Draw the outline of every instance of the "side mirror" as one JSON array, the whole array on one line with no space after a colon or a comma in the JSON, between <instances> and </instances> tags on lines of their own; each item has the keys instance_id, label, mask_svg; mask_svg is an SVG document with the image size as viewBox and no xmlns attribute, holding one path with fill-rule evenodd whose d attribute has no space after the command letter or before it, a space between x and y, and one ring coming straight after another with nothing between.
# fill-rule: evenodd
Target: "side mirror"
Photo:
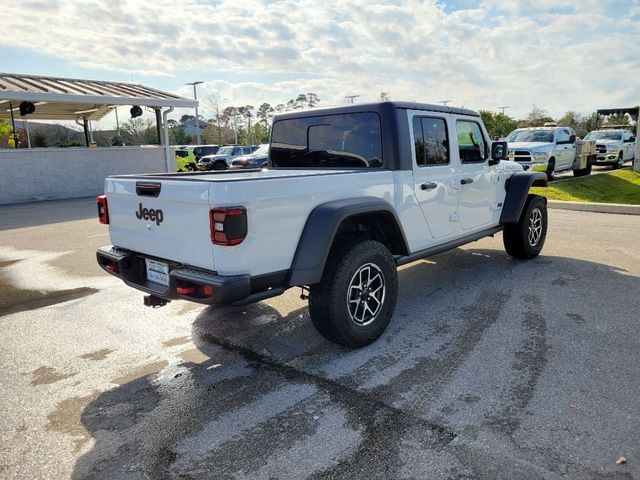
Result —
<instances>
[{"instance_id":1,"label":"side mirror","mask_svg":"<svg viewBox=\"0 0 640 480\"><path fill-rule=\"evenodd\" d=\"M576 142L576 136L577 135L573 134L571 135L570 135L569 139L569 143L573 144L574 143Z\"/></svg>"},{"instance_id":2,"label":"side mirror","mask_svg":"<svg viewBox=\"0 0 640 480\"><path fill-rule=\"evenodd\" d=\"M628 140L628 142L634 142L636 141L636 137L635 136L631 136Z\"/></svg>"},{"instance_id":3,"label":"side mirror","mask_svg":"<svg viewBox=\"0 0 640 480\"><path fill-rule=\"evenodd\" d=\"M494 165L498 164L502 160L506 160L508 157L508 149L507 142L503 141L496 142L492 142L491 149L491 158L488 163L490 165Z\"/></svg>"}]
</instances>

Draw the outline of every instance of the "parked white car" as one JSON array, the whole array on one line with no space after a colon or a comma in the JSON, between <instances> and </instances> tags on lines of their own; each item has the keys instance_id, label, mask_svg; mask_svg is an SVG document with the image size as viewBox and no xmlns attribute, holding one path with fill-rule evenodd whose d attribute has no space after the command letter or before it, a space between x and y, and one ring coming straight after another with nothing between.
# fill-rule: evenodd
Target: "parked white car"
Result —
<instances>
[{"instance_id":1,"label":"parked white car","mask_svg":"<svg viewBox=\"0 0 640 480\"><path fill-rule=\"evenodd\" d=\"M605 130L597 130L590 132L586 135L585 140L596 140L597 164L606 164L613 165L614 168L619 168L623 166L625 162L635 160L636 139L630 131L622 129L607 129Z\"/></svg>"},{"instance_id":2,"label":"parked white car","mask_svg":"<svg viewBox=\"0 0 640 480\"><path fill-rule=\"evenodd\" d=\"M574 162L576 158L576 136L574 131L567 127L541 127L537 128L524 128L516 129L507 136L509 159L520 164L527 170L531 170L545 172L549 180L553 179L554 173L574 169ZM579 176L581 172L579 171L575 174Z\"/></svg>"}]
</instances>

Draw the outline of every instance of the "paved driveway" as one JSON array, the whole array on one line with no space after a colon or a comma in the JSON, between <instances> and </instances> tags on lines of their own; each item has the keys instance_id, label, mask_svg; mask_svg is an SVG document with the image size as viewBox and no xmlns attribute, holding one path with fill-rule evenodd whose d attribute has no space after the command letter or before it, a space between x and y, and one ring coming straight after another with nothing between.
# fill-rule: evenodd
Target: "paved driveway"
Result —
<instances>
[{"instance_id":1,"label":"paved driveway","mask_svg":"<svg viewBox=\"0 0 640 480\"><path fill-rule=\"evenodd\" d=\"M295 289L269 301L242 308L212 309L176 301L159 310L142 307L142 294L101 273L94 263L94 248L109 243L105 228L96 223L92 199L0 208L0 461L0 478L66 478L144 479L155 478L505 478L640 479L640 217L550 210L550 229L543 255L530 262L514 261L503 252L501 235L401 268L397 310L388 331L377 343L360 350L347 350L326 342L311 328L306 306ZM627 457L627 464L615 464L619 456Z\"/></svg>"}]
</instances>

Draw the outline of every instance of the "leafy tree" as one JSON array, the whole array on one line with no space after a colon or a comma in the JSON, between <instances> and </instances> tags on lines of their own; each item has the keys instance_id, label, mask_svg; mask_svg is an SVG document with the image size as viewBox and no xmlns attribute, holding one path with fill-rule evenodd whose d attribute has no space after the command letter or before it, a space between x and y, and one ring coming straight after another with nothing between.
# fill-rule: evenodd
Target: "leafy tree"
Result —
<instances>
[{"instance_id":1,"label":"leafy tree","mask_svg":"<svg viewBox=\"0 0 640 480\"><path fill-rule=\"evenodd\" d=\"M553 118L549 117L547 111L539 107L534 105L531 111L523 122L520 122L520 126L525 127L539 127L544 126L544 123L553 121Z\"/></svg>"},{"instance_id":2,"label":"leafy tree","mask_svg":"<svg viewBox=\"0 0 640 480\"><path fill-rule=\"evenodd\" d=\"M0 148L15 148L13 133L13 128L11 124L6 120L0 119Z\"/></svg>"},{"instance_id":3,"label":"leafy tree","mask_svg":"<svg viewBox=\"0 0 640 480\"><path fill-rule=\"evenodd\" d=\"M268 131L270 121L274 113L274 108L268 103L263 103L259 108L256 115L262 124L263 128Z\"/></svg>"},{"instance_id":4,"label":"leafy tree","mask_svg":"<svg viewBox=\"0 0 640 480\"><path fill-rule=\"evenodd\" d=\"M606 118L606 124L611 125L630 125L629 117L625 114L614 114L607 117Z\"/></svg>"},{"instance_id":5,"label":"leafy tree","mask_svg":"<svg viewBox=\"0 0 640 480\"><path fill-rule=\"evenodd\" d=\"M157 144L158 142L156 129L154 123L149 119L143 119L139 117L137 118L131 119L120 125L121 136L125 144L132 145Z\"/></svg>"},{"instance_id":6,"label":"leafy tree","mask_svg":"<svg viewBox=\"0 0 640 480\"><path fill-rule=\"evenodd\" d=\"M382 91L380 92L379 93L379 100L382 101L389 101L390 97L389 92Z\"/></svg>"},{"instance_id":7,"label":"leafy tree","mask_svg":"<svg viewBox=\"0 0 640 480\"><path fill-rule=\"evenodd\" d=\"M36 131L33 135L33 142L35 147L48 147L49 145L48 139L45 133L41 131Z\"/></svg>"},{"instance_id":8,"label":"leafy tree","mask_svg":"<svg viewBox=\"0 0 640 480\"><path fill-rule=\"evenodd\" d=\"M183 124L184 124L189 121L194 120L195 120L195 116L187 114L185 114L180 117L180 123Z\"/></svg>"},{"instance_id":9,"label":"leafy tree","mask_svg":"<svg viewBox=\"0 0 640 480\"><path fill-rule=\"evenodd\" d=\"M320 99L318 95L314 93L307 93L306 96L307 105L310 109L314 107L319 103Z\"/></svg>"},{"instance_id":10,"label":"leafy tree","mask_svg":"<svg viewBox=\"0 0 640 480\"><path fill-rule=\"evenodd\" d=\"M557 122L558 126L570 127L577 132L580 128L582 119L580 115L573 111L567 111L564 116L560 118Z\"/></svg>"},{"instance_id":11,"label":"leafy tree","mask_svg":"<svg viewBox=\"0 0 640 480\"><path fill-rule=\"evenodd\" d=\"M168 126L169 140L170 144L179 145L191 144L192 137L186 133L185 129L174 121L175 124L173 125L168 122Z\"/></svg>"},{"instance_id":12,"label":"leafy tree","mask_svg":"<svg viewBox=\"0 0 640 480\"><path fill-rule=\"evenodd\" d=\"M580 123L579 128L576 132L577 136L583 137L589 132L597 129L598 123L598 118L597 112L593 112L593 113L585 117L583 117Z\"/></svg>"},{"instance_id":13,"label":"leafy tree","mask_svg":"<svg viewBox=\"0 0 640 480\"><path fill-rule=\"evenodd\" d=\"M509 133L518 127L518 122L513 118L503 113L498 113L485 110L481 110L479 113L484 123L491 138L496 138L494 137L502 138L506 137Z\"/></svg>"}]
</instances>

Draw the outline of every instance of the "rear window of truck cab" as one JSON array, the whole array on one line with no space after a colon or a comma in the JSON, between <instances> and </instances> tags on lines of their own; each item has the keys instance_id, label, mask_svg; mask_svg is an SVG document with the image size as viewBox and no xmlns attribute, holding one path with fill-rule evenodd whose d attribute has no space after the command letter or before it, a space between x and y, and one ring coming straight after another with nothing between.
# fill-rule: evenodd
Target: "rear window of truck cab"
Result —
<instances>
[{"instance_id":1,"label":"rear window of truck cab","mask_svg":"<svg viewBox=\"0 0 640 480\"><path fill-rule=\"evenodd\" d=\"M272 167L291 168L378 168L383 166L381 128L380 117L375 112L363 112L287 119L276 121L273 126L270 153L270 162Z\"/></svg>"}]
</instances>

